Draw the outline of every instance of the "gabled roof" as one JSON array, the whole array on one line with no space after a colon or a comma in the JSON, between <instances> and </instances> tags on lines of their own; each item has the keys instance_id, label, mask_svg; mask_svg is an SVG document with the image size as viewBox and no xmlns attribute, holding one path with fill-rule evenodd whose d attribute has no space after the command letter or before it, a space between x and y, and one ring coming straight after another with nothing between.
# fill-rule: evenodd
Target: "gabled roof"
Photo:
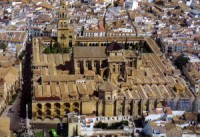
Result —
<instances>
[{"instance_id":1,"label":"gabled roof","mask_svg":"<svg viewBox=\"0 0 200 137\"><path fill-rule=\"evenodd\" d=\"M115 90L118 90L119 88L111 82L109 81L105 82L98 88L102 91L107 92L111 92Z\"/></svg>"},{"instance_id":2,"label":"gabled roof","mask_svg":"<svg viewBox=\"0 0 200 137\"><path fill-rule=\"evenodd\" d=\"M0 78L4 79L6 83L11 83L14 79L18 78L18 74L19 75L17 70L13 67L8 67L10 68L0 68L0 73L1 71L0 76Z\"/></svg>"},{"instance_id":3,"label":"gabled roof","mask_svg":"<svg viewBox=\"0 0 200 137\"><path fill-rule=\"evenodd\" d=\"M73 47L74 53L74 58L106 58L105 49L106 48L102 46L98 47L100 46L96 47L92 47L92 48L88 46L87 47L83 46L85 47L77 47L79 46L75 47L77 46Z\"/></svg>"},{"instance_id":4,"label":"gabled roof","mask_svg":"<svg viewBox=\"0 0 200 137\"><path fill-rule=\"evenodd\" d=\"M115 51L124 49L124 45L120 44L116 42L112 42L106 49L108 51Z\"/></svg>"},{"instance_id":5,"label":"gabled roof","mask_svg":"<svg viewBox=\"0 0 200 137\"><path fill-rule=\"evenodd\" d=\"M89 70L85 72L84 76L87 77L95 77L95 72L91 70Z\"/></svg>"}]
</instances>

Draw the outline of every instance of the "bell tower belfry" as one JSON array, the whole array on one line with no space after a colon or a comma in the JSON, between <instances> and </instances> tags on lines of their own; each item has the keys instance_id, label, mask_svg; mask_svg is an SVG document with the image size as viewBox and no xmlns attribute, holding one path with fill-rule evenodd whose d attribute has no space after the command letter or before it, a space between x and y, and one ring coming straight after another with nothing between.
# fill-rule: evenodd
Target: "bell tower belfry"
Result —
<instances>
[{"instance_id":1,"label":"bell tower belfry","mask_svg":"<svg viewBox=\"0 0 200 137\"><path fill-rule=\"evenodd\" d=\"M66 1L64 0L60 0L60 5L66 5Z\"/></svg>"},{"instance_id":2,"label":"bell tower belfry","mask_svg":"<svg viewBox=\"0 0 200 137\"><path fill-rule=\"evenodd\" d=\"M67 12L67 8L66 1L64 0L60 0L60 7L58 11L58 17L57 28L58 32L56 33L58 33L57 37L57 41L61 47L69 47L70 45L70 41L72 40L69 40L73 37L69 34L71 33L68 20Z\"/></svg>"}]
</instances>

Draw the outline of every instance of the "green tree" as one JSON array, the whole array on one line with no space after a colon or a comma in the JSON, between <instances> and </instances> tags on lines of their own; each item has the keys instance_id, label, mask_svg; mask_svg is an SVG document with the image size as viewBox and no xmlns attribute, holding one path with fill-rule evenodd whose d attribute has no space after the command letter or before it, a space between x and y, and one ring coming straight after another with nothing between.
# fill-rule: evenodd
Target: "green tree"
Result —
<instances>
[{"instance_id":1,"label":"green tree","mask_svg":"<svg viewBox=\"0 0 200 137\"><path fill-rule=\"evenodd\" d=\"M108 127L108 123L98 122L100 123L95 124L94 128L99 128L106 129Z\"/></svg>"},{"instance_id":2,"label":"green tree","mask_svg":"<svg viewBox=\"0 0 200 137\"><path fill-rule=\"evenodd\" d=\"M47 47L44 51L44 53L48 54L49 53L51 52L51 48L49 47Z\"/></svg>"},{"instance_id":3,"label":"green tree","mask_svg":"<svg viewBox=\"0 0 200 137\"><path fill-rule=\"evenodd\" d=\"M185 57L182 55L180 56L178 56L175 60L175 65L176 65L178 69L182 70L186 65L189 61L189 58Z\"/></svg>"},{"instance_id":4,"label":"green tree","mask_svg":"<svg viewBox=\"0 0 200 137\"><path fill-rule=\"evenodd\" d=\"M54 46L51 50L51 53L57 53L57 51L58 51L56 47L54 49Z\"/></svg>"},{"instance_id":5,"label":"green tree","mask_svg":"<svg viewBox=\"0 0 200 137\"><path fill-rule=\"evenodd\" d=\"M70 53L70 48L64 48L63 51L65 53Z\"/></svg>"},{"instance_id":6,"label":"green tree","mask_svg":"<svg viewBox=\"0 0 200 137\"><path fill-rule=\"evenodd\" d=\"M25 51L24 50L20 53L19 58L21 61L25 55Z\"/></svg>"},{"instance_id":7,"label":"green tree","mask_svg":"<svg viewBox=\"0 0 200 137\"><path fill-rule=\"evenodd\" d=\"M118 129L123 127L124 126L128 126L128 121L123 121L119 122L116 122L111 124L108 128L109 129Z\"/></svg>"},{"instance_id":8,"label":"green tree","mask_svg":"<svg viewBox=\"0 0 200 137\"><path fill-rule=\"evenodd\" d=\"M57 48L57 52L60 53L62 53L62 48Z\"/></svg>"},{"instance_id":9,"label":"green tree","mask_svg":"<svg viewBox=\"0 0 200 137\"><path fill-rule=\"evenodd\" d=\"M61 48L58 44L54 44L54 46L52 47L49 46L45 48L44 53L48 54L53 53L53 54L58 53L70 53L70 47L65 48Z\"/></svg>"},{"instance_id":10,"label":"green tree","mask_svg":"<svg viewBox=\"0 0 200 137\"><path fill-rule=\"evenodd\" d=\"M60 47L59 43L55 42L53 45L53 47Z\"/></svg>"},{"instance_id":11,"label":"green tree","mask_svg":"<svg viewBox=\"0 0 200 137\"><path fill-rule=\"evenodd\" d=\"M8 45L7 43L1 42L0 45L0 49L4 49L2 50L5 51Z\"/></svg>"}]
</instances>

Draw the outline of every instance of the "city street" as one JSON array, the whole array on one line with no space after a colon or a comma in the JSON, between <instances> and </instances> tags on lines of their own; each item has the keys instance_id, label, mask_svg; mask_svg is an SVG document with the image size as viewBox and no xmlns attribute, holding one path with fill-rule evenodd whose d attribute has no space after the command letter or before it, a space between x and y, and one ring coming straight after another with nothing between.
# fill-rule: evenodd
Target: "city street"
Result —
<instances>
[{"instance_id":1,"label":"city street","mask_svg":"<svg viewBox=\"0 0 200 137\"><path fill-rule=\"evenodd\" d=\"M30 119L32 114L31 108L32 98L31 92L32 90L31 84L32 83L31 81L32 77L31 64L31 58L32 50L31 43L27 43L26 50L26 54L24 58L24 60L22 72L23 81L22 86L22 92L20 110L20 116L24 118L26 117L26 105L27 103L29 108L28 113Z\"/></svg>"},{"instance_id":2,"label":"city street","mask_svg":"<svg viewBox=\"0 0 200 137\"><path fill-rule=\"evenodd\" d=\"M10 117L11 121L10 128L12 130L17 130L21 129L24 124L23 123L22 121L21 123L21 118L19 116L20 103L21 93L18 93L18 95L16 99L13 103L12 105L7 106L6 110L3 112L2 116L5 116ZM11 110L13 111L10 111Z\"/></svg>"}]
</instances>

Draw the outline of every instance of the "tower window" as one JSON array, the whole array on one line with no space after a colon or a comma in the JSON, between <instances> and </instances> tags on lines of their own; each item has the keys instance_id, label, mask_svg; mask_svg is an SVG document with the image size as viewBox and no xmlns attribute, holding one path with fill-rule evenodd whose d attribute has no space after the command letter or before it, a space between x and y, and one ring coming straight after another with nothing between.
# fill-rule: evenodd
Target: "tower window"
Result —
<instances>
[{"instance_id":1,"label":"tower window","mask_svg":"<svg viewBox=\"0 0 200 137\"><path fill-rule=\"evenodd\" d=\"M97 62L94 62L94 67L97 67Z\"/></svg>"},{"instance_id":2,"label":"tower window","mask_svg":"<svg viewBox=\"0 0 200 137\"><path fill-rule=\"evenodd\" d=\"M113 72L115 72L115 66L113 66Z\"/></svg>"},{"instance_id":3,"label":"tower window","mask_svg":"<svg viewBox=\"0 0 200 137\"><path fill-rule=\"evenodd\" d=\"M89 62L87 60L86 65L87 69L89 66Z\"/></svg>"},{"instance_id":4,"label":"tower window","mask_svg":"<svg viewBox=\"0 0 200 137\"><path fill-rule=\"evenodd\" d=\"M80 62L77 62L77 67L80 68Z\"/></svg>"},{"instance_id":5,"label":"tower window","mask_svg":"<svg viewBox=\"0 0 200 137\"><path fill-rule=\"evenodd\" d=\"M63 23L61 21L60 26L63 27Z\"/></svg>"},{"instance_id":6,"label":"tower window","mask_svg":"<svg viewBox=\"0 0 200 137\"><path fill-rule=\"evenodd\" d=\"M67 25L65 21L64 23L64 27L67 27Z\"/></svg>"}]
</instances>

